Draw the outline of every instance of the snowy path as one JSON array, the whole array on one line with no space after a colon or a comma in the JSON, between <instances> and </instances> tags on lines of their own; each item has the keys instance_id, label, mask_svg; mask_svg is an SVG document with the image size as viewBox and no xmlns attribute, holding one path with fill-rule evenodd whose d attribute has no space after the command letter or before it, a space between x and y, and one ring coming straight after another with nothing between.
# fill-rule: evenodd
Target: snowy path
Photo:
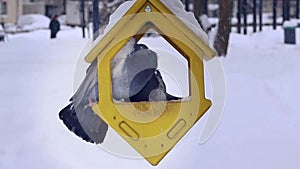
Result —
<instances>
[{"instance_id":1,"label":"snowy path","mask_svg":"<svg viewBox=\"0 0 300 169\"><path fill-rule=\"evenodd\" d=\"M227 85L226 103L223 118L214 135L203 145L198 144L200 133L205 117L190 132L168 155L157 168L162 169L170 168L175 169L190 168L229 169L264 169L268 168L277 169L287 168L296 169L300 167L299 157L300 147L300 120L298 96L300 92L300 66L300 33L298 28L298 44L294 46L282 44L282 37L283 33L280 29L276 31L271 30L249 36L232 34L229 56L221 60L224 65ZM11 36L9 42L0 44L0 128L1 132L0 147L0 169L78 169L87 168L91 169L116 168L128 169L139 168L152 168L146 161L133 159L122 158L111 154L93 145L85 143L69 132L58 119L57 114L60 109L67 104L67 100L72 95L73 75L78 56L86 42L80 39L80 29L62 31L59 40L49 41L47 31L39 31Z\"/></svg>"}]
</instances>

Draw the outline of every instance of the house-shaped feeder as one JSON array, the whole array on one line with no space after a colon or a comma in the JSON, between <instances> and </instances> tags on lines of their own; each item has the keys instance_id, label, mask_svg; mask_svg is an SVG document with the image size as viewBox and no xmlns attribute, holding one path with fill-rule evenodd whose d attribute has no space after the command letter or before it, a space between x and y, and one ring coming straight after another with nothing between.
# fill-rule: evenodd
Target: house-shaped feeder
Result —
<instances>
[{"instance_id":1,"label":"house-shaped feeder","mask_svg":"<svg viewBox=\"0 0 300 169\"><path fill-rule=\"evenodd\" d=\"M124 15L103 37L88 54L85 59L89 64L97 58L98 66L98 88L99 102L93 106L94 112L103 119L138 152L149 162L153 165L157 165L175 145L189 130L211 106L211 101L205 98L203 60L212 58L215 54L214 50L206 43L164 4L158 0L137 0ZM116 55L126 44L131 38L141 39L149 29L154 29L188 61L189 73L189 89L190 95L189 99L177 101L136 102L115 102L112 93L112 82L111 61Z\"/></svg>"}]
</instances>

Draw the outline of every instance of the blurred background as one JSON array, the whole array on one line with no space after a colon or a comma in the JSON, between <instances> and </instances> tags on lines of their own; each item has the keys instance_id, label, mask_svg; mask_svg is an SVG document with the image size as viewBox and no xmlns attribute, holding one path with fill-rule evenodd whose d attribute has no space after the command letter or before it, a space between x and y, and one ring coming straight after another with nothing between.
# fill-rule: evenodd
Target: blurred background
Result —
<instances>
[{"instance_id":1,"label":"blurred background","mask_svg":"<svg viewBox=\"0 0 300 169\"><path fill-rule=\"evenodd\" d=\"M182 7L193 14L208 36L210 46L215 48L218 57L205 63L206 97L211 100L213 106L169 153L155 169L165 169L199 168L208 169L284 169L299 169L300 135L300 106L299 101L300 85L300 39L299 0L182 0ZM87 143L70 132L59 119L58 112L69 103L69 99L73 95L85 74L88 65L83 59L92 46L93 41L102 33L109 21L109 17L125 0L0 0L0 169L101 169L105 168L140 169L153 168L110 128L107 135L114 135L105 141L106 147ZM156 36L150 36L142 42L166 52L168 46ZM187 76L185 71L178 68L178 62L166 56L162 66L169 67L175 74ZM50 39L49 25L54 15L58 15L60 30L55 39ZM226 99L213 98L220 91L211 84L223 77L226 83L219 86L226 91ZM215 127L202 139L204 129L211 122ZM135 155L130 157L119 152L129 151ZM215 112L219 116L212 122ZM185 60L183 67L188 68ZM214 106L220 106L217 111Z\"/></svg>"}]
</instances>

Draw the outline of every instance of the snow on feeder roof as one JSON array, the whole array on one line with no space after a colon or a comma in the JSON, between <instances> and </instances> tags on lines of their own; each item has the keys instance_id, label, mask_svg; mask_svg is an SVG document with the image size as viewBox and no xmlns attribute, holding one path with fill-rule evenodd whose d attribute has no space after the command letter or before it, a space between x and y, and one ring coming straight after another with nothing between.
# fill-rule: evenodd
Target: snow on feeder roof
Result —
<instances>
[{"instance_id":1,"label":"snow on feeder roof","mask_svg":"<svg viewBox=\"0 0 300 169\"><path fill-rule=\"evenodd\" d=\"M103 119L148 161L153 165L157 165L176 144L202 116L208 110L211 105L211 101L205 98L203 59L212 59L215 55L214 49L210 48L207 42L207 37L190 13L185 12L183 7L180 1L168 0L136 0L138 1L127 2L118 9L121 10L112 16L119 19L110 23L105 31L104 35L97 40L94 47L88 54L85 59L88 63L92 63L96 58L98 62L98 81L99 89L98 93L100 101L93 108L94 112ZM114 102L112 94L112 82L111 61L133 37L138 41L151 29L153 29L157 32L183 56L189 63L190 72L189 74L190 96L187 100L173 101L139 102L132 103L130 102Z\"/></svg>"},{"instance_id":2,"label":"snow on feeder roof","mask_svg":"<svg viewBox=\"0 0 300 169\"><path fill-rule=\"evenodd\" d=\"M139 28L140 24L146 24L140 22L148 22L146 17L141 20L138 25L132 25L131 18L136 16L140 17L144 17L144 11L139 12L139 4L142 4L146 2L154 4L160 4L162 11L158 11L154 9L149 15L152 15L154 19L158 12L169 18L169 22L174 22L167 28L178 29L185 34L183 36L188 36L198 47L205 54L204 58L208 60L215 56L215 51L209 46L207 34L203 31L193 14L193 13L185 11L183 5L180 1L176 0L163 0L156 2L153 0L139 0L135 1L128 1L123 4L114 12L110 18L110 21L105 30L103 35L102 35L95 41L93 49L90 52L85 58L86 62L90 63L96 59L99 49L104 47L100 44L105 44L105 39L112 39L112 37L120 39L120 37L113 33L122 31L122 27L123 28L129 28L123 31L127 31L129 29L134 29ZM162 34L169 34L170 29L162 31ZM158 21L150 19L149 21L154 23ZM162 20L157 22L162 23ZM139 13L139 15L135 14Z\"/></svg>"}]
</instances>

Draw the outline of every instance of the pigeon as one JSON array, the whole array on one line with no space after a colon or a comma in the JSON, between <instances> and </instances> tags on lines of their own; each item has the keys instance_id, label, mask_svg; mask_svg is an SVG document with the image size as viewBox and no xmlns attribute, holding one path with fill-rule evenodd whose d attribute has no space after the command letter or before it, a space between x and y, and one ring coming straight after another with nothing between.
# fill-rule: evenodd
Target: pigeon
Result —
<instances>
[{"instance_id":1,"label":"pigeon","mask_svg":"<svg viewBox=\"0 0 300 169\"><path fill-rule=\"evenodd\" d=\"M138 44L134 38L125 45L111 61L112 75L112 92L113 100L117 102L136 102L159 101L180 100L180 98L167 93L165 84L161 74L157 67L158 67L157 58L157 54L146 46L145 44ZM91 143L98 144L102 144L108 131L108 126L103 119L102 119L92 110L92 106L99 102L98 93L98 78L97 61L94 61L87 70L86 76L78 89L70 100L70 104L68 105L59 112L59 117L68 129L84 140Z\"/></svg>"}]
</instances>

